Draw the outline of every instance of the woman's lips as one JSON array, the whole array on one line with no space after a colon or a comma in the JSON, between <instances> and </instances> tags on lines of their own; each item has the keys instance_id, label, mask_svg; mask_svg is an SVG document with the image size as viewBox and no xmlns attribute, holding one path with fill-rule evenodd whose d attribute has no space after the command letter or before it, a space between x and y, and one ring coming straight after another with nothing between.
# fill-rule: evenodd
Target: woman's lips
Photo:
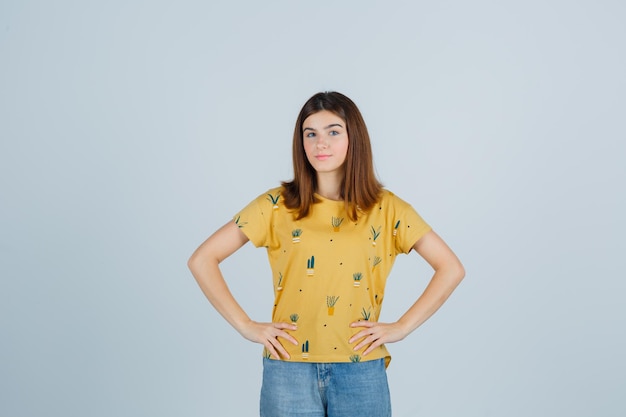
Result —
<instances>
[{"instance_id":1,"label":"woman's lips","mask_svg":"<svg viewBox=\"0 0 626 417\"><path fill-rule=\"evenodd\" d=\"M320 155L316 155L315 158L321 161L323 161L329 158L330 158L331 155L322 154Z\"/></svg>"}]
</instances>

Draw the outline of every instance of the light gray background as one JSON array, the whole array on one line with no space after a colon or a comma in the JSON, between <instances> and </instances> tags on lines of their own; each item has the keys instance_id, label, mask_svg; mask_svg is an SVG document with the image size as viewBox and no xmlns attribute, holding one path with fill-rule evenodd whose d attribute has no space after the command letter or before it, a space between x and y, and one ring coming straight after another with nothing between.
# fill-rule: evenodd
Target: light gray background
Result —
<instances>
[{"instance_id":1,"label":"light gray background","mask_svg":"<svg viewBox=\"0 0 626 417\"><path fill-rule=\"evenodd\" d=\"M244 340L209 306L186 268L186 260L198 244L255 196L291 176L290 147L295 116L306 99L319 90L341 90L359 105L370 128L378 173L386 186L413 204L460 255L468 276L441 311L405 341L389 346L394 356L389 372L395 416L626 416L625 267L625 223L626 7L623 1L480 1L327 2L79 1L0 1L0 416L251 416L257 414L261 347ZM271 285L265 253L248 245L222 266L234 293L253 319L270 319ZM394 320L414 301L431 275L418 255L400 257L391 276L382 319Z\"/></svg>"}]
</instances>

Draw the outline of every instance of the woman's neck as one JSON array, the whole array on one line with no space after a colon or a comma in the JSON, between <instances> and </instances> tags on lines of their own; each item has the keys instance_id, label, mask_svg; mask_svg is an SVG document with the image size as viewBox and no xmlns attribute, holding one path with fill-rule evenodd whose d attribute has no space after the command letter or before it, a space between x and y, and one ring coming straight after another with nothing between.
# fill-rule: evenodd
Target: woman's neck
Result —
<instances>
[{"instance_id":1,"label":"woman's neck","mask_svg":"<svg viewBox=\"0 0 626 417\"><path fill-rule=\"evenodd\" d=\"M342 178L338 175L328 173L326 175L318 173L317 178L317 188L316 192L323 197L328 199L333 200L339 201L343 199L341 196L341 188Z\"/></svg>"}]
</instances>

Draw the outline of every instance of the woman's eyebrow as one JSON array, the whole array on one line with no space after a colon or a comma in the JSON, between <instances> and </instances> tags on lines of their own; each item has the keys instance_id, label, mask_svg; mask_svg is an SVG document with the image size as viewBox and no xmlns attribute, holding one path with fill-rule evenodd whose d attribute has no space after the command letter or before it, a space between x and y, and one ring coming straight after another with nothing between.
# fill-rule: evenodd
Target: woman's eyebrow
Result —
<instances>
[{"instance_id":1,"label":"woman's eyebrow","mask_svg":"<svg viewBox=\"0 0 626 417\"><path fill-rule=\"evenodd\" d=\"M323 128L325 131L334 127L338 127L342 128L344 127L340 124L336 123L335 124L331 124ZM312 130L310 131L315 131L317 130L311 127L305 127L304 126L303 131Z\"/></svg>"}]
</instances>

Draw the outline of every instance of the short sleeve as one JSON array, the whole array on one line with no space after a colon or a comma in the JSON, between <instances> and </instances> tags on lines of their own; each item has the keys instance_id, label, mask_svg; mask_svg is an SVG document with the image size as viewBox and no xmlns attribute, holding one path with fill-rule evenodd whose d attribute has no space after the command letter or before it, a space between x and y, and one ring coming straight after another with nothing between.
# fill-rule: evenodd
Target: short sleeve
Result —
<instances>
[{"instance_id":1,"label":"short sleeve","mask_svg":"<svg viewBox=\"0 0 626 417\"><path fill-rule=\"evenodd\" d=\"M271 239L270 233L271 229L272 204L268 199L271 193L265 193L253 200L233 217L234 222L256 247L264 247L268 246Z\"/></svg>"},{"instance_id":2,"label":"short sleeve","mask_svg":"<svg viewBox=\"0 0 626 417\"><path fill-rule=\"evenodd\" d=\"M412 248L415 244L419 240L432 229L411 205L394 195L391 196L394 216L393 221L396 250L400 253L409 253Z\"/></svg>"}]
</instances>

